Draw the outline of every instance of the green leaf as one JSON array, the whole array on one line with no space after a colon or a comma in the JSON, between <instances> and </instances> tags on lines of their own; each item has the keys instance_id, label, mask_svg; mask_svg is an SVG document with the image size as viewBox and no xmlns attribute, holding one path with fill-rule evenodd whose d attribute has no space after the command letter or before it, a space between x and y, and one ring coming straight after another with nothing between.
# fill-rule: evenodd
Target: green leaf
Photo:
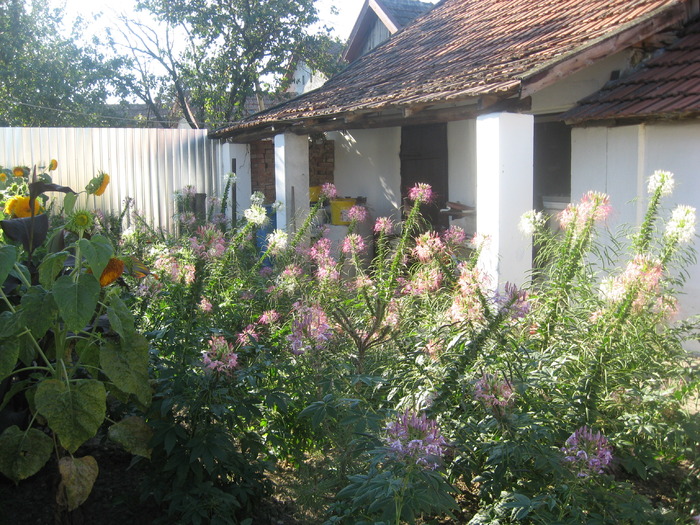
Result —
<instances>
[{"instance_id":1,"label":"green leaf","mask_svg":"<svg viewBox=\"0 0 700 525\"><path fill-rule=\"evenodd\" d=\"M21 315L13 313L9 311L0 312L0 338L8 338L14 336L24 328L21 322Z\"/></svg>"},{"instance_id":2,"label":"green leaf","mask_svg":"<svg viewBox=\"0 0 700 525\"><path fill-rule=\"evenodd\" d=\"M117 387L124 392L134 394L140 403L146 406L150 405L151 399L151 392L148 375L148 343L145 337L138 333L119 342L108 340L100 350L100 363L104 372Z\"/></svg>"},{"instance_id":3,"label":"green leaf","mask_svg":"<svg viewBox=\"0 0 700 525\"><path fill-rule=\"evenodd\" d=\"M57 253L51 254L45 257L38 269L39 273L39 281L41 285L50 290L51 289L56 278L65 268L65 261L69 254L65 250Z\"/></svg>"},{"instance_id":4,"label":"green leaf","mask_svg":"<svg viewBox=\"0 0 700 525\"><path fill-rule=\"evenodd\" d=\"M78 380L67 384L59 380L49 379L41 382L37 388L35 398L36 407L39 413L46 417L49 426L57 435L63 447L72 453L88 439L94 436L104 420L106 412L106 392L103 384L96 380Z\"/></svg>"},{"instance_id":5,"label":"green leaf","mask_svg":"<svg viewBox=\"0 0 700 525\"><path fill-rule=\"evenodd\" d=\"M58 488L56 498L57 503L69 511L73 511L86 501L91 492L98 475L99 469L95 458L91 456L86 456L81 458L65 457L61 458L59 462L59 471L61 475L61 481Z\"/></svg>"},{"instance_id":6,"label":"green leaf","mask_svg":"<svg viewBox=\"0 0 700 525\"><path fill-rule=\"evenodd\" d=\"M81 274L77 282L73 282L73 277L68 275L59 277L54 284L53 292L57 306L68 330L76 332L83 330L93 316L97 305L101 288L99 282L95 276L90 274Z\"/></svg>"},{"instance_id":7,"label":"green leaf","mask_svg":"<svg viewBox=\"0 0 700 525\"><path fill-rule=\"evenodd\" d=\"M14 241L21 242L26 251L31 252L45 241L49 227L48 215L43 213L33 217L17 218L0 221L0 226L8 238Z\"/></svg>"},{"instance_id":8,"label":"green leaf","mask_svg":"<svg viewBox=\"0 0 700 525\"><path fill-rule=\"evenodd\" d=\"M110 302L110 305L107 309L108 318L112 329L122 337L122 339L127 339L135 334L135 323L133 315L119 296L113 295Z\"/></svg>"},{"instance_id":9,"label":"green leaf","mask_svg":"<svg viewBox=\"0 0 700 525\"><path fill-rule=\"evenodd\" d=\"M0 435L0 471L16 483L37 473L46 463L50 458L53 448L53 442L50 437L37 429L31 428L24 432L16 426L11 426Z\"/></svg>"},{"instance_id":10,"label":"green leaf","mask_svg":"<svg viewBox=\"0 0 700 525\"><path fill-rule=\"evenodd\" d=\"M41 287L37 286L33 286L21 299L21 307L20 314L22 324L30 329L35 338L39 339L45 335L48 330L54 323L58 312L53 296Z\"/></svg>"},{"instance_id":11,"label":"green leaf","mask_svg":"<svg viewBox=\"0 0 700 525\"><path fill-rule=\"evenodd\" d=\"M81 339L76 342L74 349L79 358L80 366L85 367L92 375L96 375L97 371L100 367L99 358L99 343L102 341L97 339Z\"/></svg>"},{"instance_id":12,"label":"green leaf","mask_svg":"<svg viewBox=\"0 0 700 525\"><path fill-rule=\"evenodd\" d=\"M17 363L19 356L19 341L14 337L13 339L4 340L0 342L0 381L11 374Z\"/></svg>"},{"instance_id":13,"label":"green leaf","mask_svg":"<svg viewBox=\"0 0 700 525\"><path fill-rule=\"evenodd\" d=\"M109 435L110 439L123 446L129 452L133 454L145 457L150 459L151 455L151 450L148 446L153 436L153 430L142 417L136 416L130 416L115 424L109 428Z\"/></svg>"},{"instance_id":14,"label":"green leaf","mask_svg":"<svg viewBox=\"0 0 700 525\"><path fill-rule=\"evenodd\" d=\"M4 283L17 259L17 250L15 246L9 245L4 246L0 247L0 284Z\"/></svg>"},{"instance_id":15,"label":"green leaf","mask_svg":"<svg viewBox=\"0 0 700 525\"><path fill-rule=\"evenodd\" d=\"M81 239L79 243L82 253L87 260L89 266L95 276L99 279L108 263L114 252L110 241L105 237L101 235L95 235L89 240L85 239Z\"/></svg>"},{"instance_id":16,"label":"green leaf","mask_svg":"<svg viewBox=\"0 0 700 525\"><path fill-rule=\"evenodd\" d=\"M70 215L73 211L76 202L78 197L77 193L68 192L65 196L63 204L64 210L64 215Z\"/></svg>"},{"instance_id":17,"label":"green leaf","mask_svg":"<svg viewBox=\"0 0 700 525\"><path fill-rule=\"evenodd\" d=\"M37 359L37 349L31 334L27 333L18 338L19 350L19 360L26 366L31 366L33 362ZM47 351L47 358L51 360L51 356Z\"/></svg>"}]
</instances>

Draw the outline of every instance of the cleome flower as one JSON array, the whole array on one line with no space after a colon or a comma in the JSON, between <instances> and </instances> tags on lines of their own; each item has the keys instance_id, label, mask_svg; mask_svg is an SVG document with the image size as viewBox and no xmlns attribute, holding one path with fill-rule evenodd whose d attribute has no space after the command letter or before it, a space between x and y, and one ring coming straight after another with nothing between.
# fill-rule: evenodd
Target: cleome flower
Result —
<instances>
[{"instance_id":1,"label":"cleome flower","mask_svg":"<svg viewBox=\"0 0 700 525\"><path fill-rule=\"evenodd\" d=\"M419 203L426 203L430 202L433 198L433 193L432 188L429 184L425 183L417 183L416 185L409 189L408 195L409 199Z\"/></svg>"},{"instance_id":2,"label":"cleome flower","mask_svg":"<svg viewBox=\"0 0 700 525\"><path fill-rule=\"evenodd\" d=\"M694 207L683 205L679 205L672 211L672 215L667 224L666 229L664 234L667 240L681 244L686 244L694 239L696 227L696 211Z\"/></svg>"},{"instance_id":3,"label":"cleome flower","mask_svg":"<svg viewBox=\"0 0 700 525\"><path fill-rule=\"evenodd\" d=\"M609 466L613 459L612 448L609 444L607 438L599 432L594 433L589 427L583 426L574 432L566 441L564 446L561 450L564 454L564 460L577 475L584 478L594 474L600 474L604 473L604 469Z\"/></svg>"},{"instance_id":4,"label":"cleome flower","mask_svg":"<svg viewBox=\"0 0 700 525\"><path fill-rule=\"evenodd\" d=\"M377 234L390 235L393 233L394 225L390 217L380 217L376 219L374 227L374 232Z\"/></svg>"},{"instance_id":5,"label":"cleome flower","mask_svg":"<svg viewBox=\"0 0 700 525\"><path fill-rule=\"evenodd\" d=\"M478 400L488 409L498 416L503 415L506 407L512 405L515 396L512 386L508 380L504 379L500 379L493 375L484 373L482 377L475 382L474 387L474 399Z\"/></svg>"},{"instance_id":6,"label":"cleome flower","mask_svg":"<svg viewBox=\"0 0 700 525\"><path fill-rule=\"evenodd\" d=\"M256 204L252 204L250 208L244 210L244 216L247 221L252 224L256 226L262 226L266 224L268 220L267 214L265 209L263 206Z\"/></svg>"},{"instance_id":7,"label":"cleome flower","mask_svg":"<svg viewBox=\"0 0 700 525\"><path fill-rule=\"evenodd\" d=\"M544 227L545 221L542 211L537 211L533 209L526 212L522 215L519 221L518 228L524 235L531 236Z\"/></svg>"},{"instance_id":8,"label":"cleome flower","mask_svg":"<svg viewBox=\"0 0 700 525\"><path fill-rule=\"evenodd\" d=\"M327 315L320 306L315 304L305 305L298 302L293 305L293 314L292 333L286 337L291 344L291 352L295 355L300 355L309 350L318 349L325 347L332 336L333 332L328 322Z\"/></svg>"},{"instance_id":9,"label":"cleome flower","mask_svg":"<svg viewBox=\"0 0 700 525\"><path fill-rule=\"evenodd\" d=\"M647 188L648 194L653 195L658 191L661 196L666 196L672 193L674 186L674 174L668 171L657 170L650 176Z\"/></svg>"},{"instance_id":10,"label":"cleome flower","mask_svg":"<svg viewBox=\"0 0 700 525\"><path fill-rule=\"evenodd\" d=\"M559 213L559 221L562 229L567 230L574 227L574 233L578 235L583 232L587 225L592 222L601 222L605 221L612 209L609 203L609 196L603 193L594 191L589 191L584 195L579 203L575 204L569 204L566 209Z\"/></svg>"},{"instance_id":11,"label":"cleome flower","mask_svg":"<svg viewBox=\"0 0 700 525\"><path fill-rule=\"evenodd\" d=\"M350 221L359 223L364 222L367 218L367 209L363 206L359 205L355 205L347 210L347 219Z\"/></svg>"},{"instance_id":12,"label":"cleome flower","mask_svg":"<svg viewBox=\"0 0 700 525\"><path fill-rule=\"evenodd\" d=\"M275 255L279 254L284 251L287 247L288 243L288 234L281 230L277 229L267 235L267 245L271 255Z\"/></svg>"},{"instance_id":13,"label":"cleome flower","mask_svg":"<svg viewBox=\"0 0 700 525\"><path fill-rule=\"evenodd\" d=\"M212 336L209 342L209 349L202 352L202 361L205 368L216 372L231 375L238 365L238 355L233 350L232 344L227 342L223 336Z\"/></svg>"},{"instance_id":14,"label":"cleome flower","mask_svg":"<svg viewBox=\"0 0 700 525\"><path fill-rule=\"evenodd\" d=\"M384 439L390 453L399 460L409 460L416 464L433 470L437 468L444 454L444 449L447 443L441 433L436 421L428 418L424 413L419 415L416 411L407 410L394 420L389 422L386 427L386 434Z\"/></svg>"},{"instance_id":15,"label":"cleome flower","mask_svg":"<svg viewBox=\"0 0 700 525\"><path fill-rule=\"evenodd\" d=\"M330 183L325 183L321 186L320 195L321 199L334 199L338 196L338 192L334 184Z\"/></svg>"}]
</instances>

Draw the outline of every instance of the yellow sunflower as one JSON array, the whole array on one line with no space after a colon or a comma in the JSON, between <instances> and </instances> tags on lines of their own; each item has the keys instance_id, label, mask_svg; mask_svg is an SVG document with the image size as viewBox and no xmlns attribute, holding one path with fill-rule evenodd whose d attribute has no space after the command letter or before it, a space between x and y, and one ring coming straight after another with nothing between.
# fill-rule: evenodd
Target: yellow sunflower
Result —
<instances>
[{"instance_id":1,"label":"yellow sunflower","mask_svg":"<svg viewBox=\"0 0 700 525\"><path fill-rule=\"evenodd\" d=\"M26 176L29 172L28 168L23 167L19 166L17 166L13 168L13 175L18 178Z\"/></svg>"},{"instance_id":2,"label":"yellow sunflower","mask_svg":"<svg viewBox=\"0 0 700 525\"><path fill-rule=\"evenodd\" d=\"M49 164L48 169L49 171L53 171L57 169L57 166L58 164L56 159L52 159Z\"/></svg>"},{"instance_id":3,"label":"yellow sunflower","mask_svg":"<svg viewBox=\"0 0 700 525\"><path fill-rule=\"evenodd\" d=\"M30 198L27 196L14 196L5 204L4 213L15 218L24 218L32 216L32 211L29 204ZM43 209L36 199L33 204L34 211L33 216L43 212Z\"/></svg>"},{"instance_id":4,"label":"yellow sunflower","mask_svg":"<svg viewBox=\"0 0 700 525\"><path fill-rule=\"evenodd\" d=\"M7 178L7 177L6 173L2 172L0 172L0 181L2 182L6 182Z\"/></svg>"},{"instance_id":5,"label":"yellow sunflower","mask_svg":"<svg viewBox=\"0 0 700 525\"><path fill-rule=\"evenodd\" d=\"M85 188L87 193L97 196L101 196L105 191L108 184L109 184L110 178L108 174L100 171L97 176L92 179Z\"/></svg>"},{"instance_id":6,"label":"yellow sunflower","mask_svg":"<svg viewBox=\"0 0 700 525\"><path fill-rule=\"evenodd\" d=\"M125 265L123 261L117 258L112 257L103 271L100 277L99 281L101 286L103 287L107 286L115 281L123 274L125 269Z\"/></svg>"}]
</instances>

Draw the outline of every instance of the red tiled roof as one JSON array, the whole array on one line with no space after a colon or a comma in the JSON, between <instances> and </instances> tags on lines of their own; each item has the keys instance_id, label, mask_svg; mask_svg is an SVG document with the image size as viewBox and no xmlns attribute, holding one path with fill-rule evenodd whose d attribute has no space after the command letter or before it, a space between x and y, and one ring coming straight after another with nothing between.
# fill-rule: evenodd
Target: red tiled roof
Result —
<instances>
[{"instance_id":1,"label":"red tiled roof","mask_svg":"<svg viewBox=\"0 0 700 525\"><path fill-rule=\"evenodd\" d=\"M320 88L210 134L212 138L241 137L264 133L273 134L301 125L311 128L321 123L328 129L349 129L354 118L372 118L381 113L385 117L393 112L398 118L405 112L418 112L431 105L476 102L483 96L502 99L526 95L559 78L562 73L557 68L575 58L582 68L591 61L601 58L686 17L686 0L442 0L439 4L381 45L354 62Z\"/></svg>"},{"instance_id":2,"label":"red tiled roof","mask_svg":"<svg viewBox=\"0 0 700 525\"><path fill-rule=\"evenodd\" d=\"M625 77L609 83L598 92L584 99L574 108L562 116L566 121L575 124L589 123L595 121L661 118L680 118L700 115L700 21L696 20L687 25L680 39L645 62L639 69Z\"/></svg>"}]
</instances>

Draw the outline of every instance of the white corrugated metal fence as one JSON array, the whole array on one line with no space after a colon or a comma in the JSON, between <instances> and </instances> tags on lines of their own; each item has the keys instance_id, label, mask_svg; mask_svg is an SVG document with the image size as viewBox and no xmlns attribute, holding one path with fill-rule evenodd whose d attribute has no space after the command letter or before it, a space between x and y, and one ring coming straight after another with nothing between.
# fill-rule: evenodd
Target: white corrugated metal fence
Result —
<instances>
[{"instance_id":1,"label":"white corrugated metal fence","mask_svg":"<svg viewBox=\"0 0 700 525\"><path fill-rule=\"evenodd\" d=\"M11 168L17 165L47 165L52 158L58 160L58 169L51 173L54 183L68 186L77 191L82 191L87 183L101 170L109 174L111 183L104 195L86 203L84 197L79 201L88 207L119 214L127 197L134 199L136 210L156 228L173 229L175 209L174 193L189 184L208 196L220 196L223 177L220 165L220 143L206 138L207 130L173 129L86 128L0 128L0 165Z\"/></svg>"}]
</instances>

